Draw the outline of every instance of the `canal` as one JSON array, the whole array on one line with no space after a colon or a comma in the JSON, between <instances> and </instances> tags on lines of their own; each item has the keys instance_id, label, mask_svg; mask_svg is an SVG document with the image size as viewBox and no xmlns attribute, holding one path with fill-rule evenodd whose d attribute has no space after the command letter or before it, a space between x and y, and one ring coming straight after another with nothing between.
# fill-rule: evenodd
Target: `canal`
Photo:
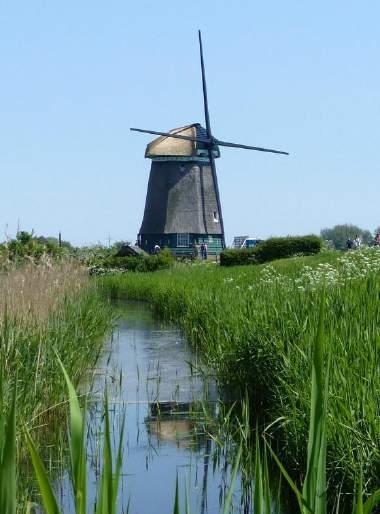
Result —
<instances>
[{"instance_id":1,"label":"canal","mask_svg":"<svg viewBox=\"0 0 380 514\"><path fill-rule=\"evenodd\" d=\"M119 492L119 512L127 512L127 505L131 514L152 514L173 512L175 487L177 475L182 508L185 513L185 498L187 493L192 514L214 514L220 511L230 483L231 467L227 461L228 450L215 442L211 428L216 422L220 407L220 396L216 382L205 367L199 355L188 344L177 328L163 323L154 318L148 304L140 302L119 302L114 305L117 312L117 323L111 335L106 341L103 354L92 381L88 416L88 439L89 495L91 502L95 502L96 483L100 479L102 415L106 387L109 400L109 408L115 453L124 416L125 426L123 441L123 461ZM64 512L70 514L74 512L68 476L66 472L57 482L56 489ZM236 480L234 494L235 512L244 512L241 504L240 481ZM90 388L86 382L81 388Z\"/></svg>"}]
</instances>

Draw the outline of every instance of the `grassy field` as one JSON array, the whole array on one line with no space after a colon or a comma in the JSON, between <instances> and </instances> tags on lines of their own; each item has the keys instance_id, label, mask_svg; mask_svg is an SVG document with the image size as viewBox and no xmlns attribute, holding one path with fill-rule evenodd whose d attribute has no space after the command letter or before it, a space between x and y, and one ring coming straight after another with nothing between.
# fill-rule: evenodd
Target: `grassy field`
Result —
<instances>
[{"instance_id":1,"label":"grassy field","mask_svg":"<svg viewBox=\"0 0 380 514\"><path fill-rule=\"evenodd\" d=\"M260 411L260 417L266 425L273 423L269 431L278 444L278 451L292 469L306 469L304 460L310 410L310 374L312 341L316 336L322 289L326 299L325 335L331 360L327 430L328 477L331 498L338 497L338 492L351 495L362 468L366 491L372 491L380 486L380 425L379 420L380 366L380 252L375 249L347 254L325 253L314 257L289 259L262 266L249 266L224 269L212 264L177 268L152 274L128 273L122 276L108 276L100 280L111 296L148 300L159 315L180 325L189 339L201 349L223 383L248 389L252 405Z\"/></svg>"}]
</instances>

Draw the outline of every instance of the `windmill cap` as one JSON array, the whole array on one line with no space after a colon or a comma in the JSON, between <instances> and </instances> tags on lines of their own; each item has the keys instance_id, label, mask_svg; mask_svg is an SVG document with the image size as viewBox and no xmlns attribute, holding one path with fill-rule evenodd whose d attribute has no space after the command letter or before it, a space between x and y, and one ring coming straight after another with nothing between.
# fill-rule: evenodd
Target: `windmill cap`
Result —
<instances>
[{"instance_id":1,"label":"windmill cap","mask_svg":"<svg viewBox=\"0 0 380 514\"><path fill-rule=\"evenodd\" d=\"M205 145L199 142L173 138L166 136L160 136L148 144L146 148L145 157L152 159L166 157L183 157L187 158L192 157L201 157L208 156L208 151ZM206 139L207 135L206 129L199 124L195 123L190 125L170 130L169 133L174 134L197 138ZM219 157L219 149L215 152L216 148L213 150L216 154L215 157Z\"/></svg>"}]
</instances>

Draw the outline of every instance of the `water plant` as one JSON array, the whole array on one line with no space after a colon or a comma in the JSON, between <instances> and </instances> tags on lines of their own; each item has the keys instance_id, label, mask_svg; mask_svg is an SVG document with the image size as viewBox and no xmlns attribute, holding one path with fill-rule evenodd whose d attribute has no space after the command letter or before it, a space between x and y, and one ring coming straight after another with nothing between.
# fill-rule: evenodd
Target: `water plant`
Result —
<instances>
[{"instance_id":1,"label":"water plant","mask_svg":"<svg viewBox=\"0 0 380 514\"><path fill-rule=\"evenodd\" d=\"M31 264L0 275L0 341L1 347L0 374L9 378L3 386L3 400L5 404L10 401L16 376L19 395L18 413L32 424L46 421L53 405L60 402L65 385L60 369L55 358L55 352L59 353L75 384L85 370L95 363L98 354L101 349L102 337L112 324L112 317L108 304L100 298L95 284L90 282L84 269L73 263L63 263L52 266L36 265Z\"/></svg>"},{"instance_id":2,"label":"water plant","mask_svg":"<svg viewBox=\"0 0 380 514\"><path fill-rule=\"evenodd\" d=\"M235 420L236 429L234 433L238 441L229 490L224 503L223 514L229 514L231 510L231 498L238 470L241 463L243 450L248 458L248 472L251 482L249 489L252 495L252 509L255 514L272 514L274 510L266 449L267 448L297 500L299 514L325 514L329 512L328 508L326 474L326 429L328 410L329 382L331 359L331 353L326 351L326 340L324 331L325 305L324 293L322 292L317 333L312 345L311 374L310 406L309 427L307 449L307 466L302 488L299 488L286 469L267 439L265 430L263 435L265 443L264 452L260 443L258 426L252 427L250 422L249 395L242 402L241 413ZM362 474L360 473L356 485L356 500L352 501L352 514L371 514L380 503L380 488L363 501L363 489ZM225 415L225 421L229 426L228 434L231 430L231 414L234 408L234 404ZM179 512L178 485L177 479L175 502L175 512ZM250 435L254 432L255 448L253 453ZM334 510L335 514L342 512L338 503ZM255 454L252 462L252 453Z\"/></svg>"},{"instance_id":3,"label":"water plant","mask_svg":"<svg viewBox=\"0 0 380 514\"><path fill-rule=\"evenodd\" d=\"M331 353L329 353L326 367L325 350L326 344L324 332L325 301L322 293L317 335L313 344L312 361L311 388L311 400L307 454L307 465L305 478L301 491L290 476L270 445L266 443L268 448L279 467L283 475L296 496L301 514L327 514L326 454L327 443L326 438L326 426L327 418ZM363 493L362 474L357 482L357 499L353 509L353 514L370 514L380 501L380 488L363 503Z\"/></svg>"},{"instance_id":4,"label":"water plant","mask_svg":"<svg viewBox=\"0 0 380 514\"><path fill-rule=\"evenodd\" d=\"M29 263L0 273L0 376L2 381L1 396L2 407L5 411L12 405L14 388L17 384L17 408L16 425L18 430L25 419L30 430L37 426L41 427L35 440L36 447L44 448L44 458L50 461L49 467L56 467L56 462L62 455L60 440L65 438L64 422L65 416L64 401L66 386L59 364L55 356L58 351L75 385L92 368L101 350L104 333L111 327L113 319L109 306L99 295L96 285L89 280L85 269L72 262L53 263L49 261L37 264ZM18 467L18 493L20 503L31 491L25 445L17 437L17 455L22 467Z\"/></svg>"},{"instance_id":5,"label":"water plant","mask_svg":"<svg viewBox=\"0 0 380 514\"><path fill-rule=\"evenodd\" d=\"M307 461L304 450L308 436L308 418L310 391L308 368L311 356L310 343L318 331L318 305L324 287L326 299L325 333L333 362L330 377L329 414L326 421L328 486L331 501L351 502L355 484L362 468L364 495L380 486L380 431L378 398L380 389L380 359L379 344L380 308L380 253L376 248L347 254L326 253L313 257L301 257L275 262L269 266L241 267L223 269L212 265L192 268L183 268L152 274L133 274L102 279L106 294L149 301L157 315L180 324L188 339L200 348L223 383L249 390L251 403L269 423L280 418L279 422L272 426L271 437L279 443L275 448L290 470L306 471Z\"/></svg>"},{"instance_id":6,"label":"water plant","mask_svg":"<svg viewBox=\"0 0 380 514\"><path fill-rule=\"evenodd\" d=\"M87 474L85 425L86 407L82 410L74 387L61 361L58 359L60 363L67 387L70 410L70 426L69 435L70 457L70 477L74 498L75 514L87 514ZM121 428L115 462L113 460L109 414L107 392L104 403L104 424L102 470L100 479L97 488L96 504L93 510L94 514L116 514L117 504L117 497L122 459L122 446L124 427L124 422ZM32 461L44 508L46 514L61 514L59 504L55 496L53 487L42 460L39 455L29 431L25 429L25 436Z\"/></svg>"},{"instance_id":7,"label":"water plant","mask_svg":"<svg viewBox=\"0 0 380 514\"><path fill-rule=\"evenodd\" d=\"M232 498L242 461L245 457L249 463L252 497L252 506L254 514L267 514L274 513L266 448L276 461L282 473L296 495L300 514L327 514L326 479L326 425L328 413L329 380L330 370L330 355L324 331L324 298L322 294L318 323L318 329L312 345L309 432L307 450L307 467L302 489L298 487L266 439L266 446L262 450L257 429L251 426L248 394L242 405L242 415L236 419L237 448L232 468L230 483L222 508L223 514L230 514L232 506ZM87 487L86 440L85 436L86 401L82 409L74 387L61 361L57 359L65 380L70 411L69 447L70 451L70 474L76 514L87 514L89 507L94 514L117 514L117 497L122 459L122 446L124 423L119 434L119 441L113 458L107 394L105 395L102 470L97 485L97 498L95 506L88 506ZM4 514L15 514L17 505L16 486L16 385L12 392L12 401L6 416L3 407L0 412L0 505ZM52 479L47 472L42 459L35 445L29 429L25 426L24 435L31 458L43 505L46 514L62 514L54 490ZM380 502L380 489L363 501L362 478L361 473L357 480L356 497L353 514L371 514ZM173 514L180 514L180 500L178 478L176 480ZM255 451L243 456L250 448L251 434L255 434L254 441ZM185 493L185 513L191 513ZM234 406L231 406L225 418L231 419ZM344 511L338 505L333 512L337 514ZM269 433L268 427L265 433L265 439Z\"/></svg>"}]
</instances>

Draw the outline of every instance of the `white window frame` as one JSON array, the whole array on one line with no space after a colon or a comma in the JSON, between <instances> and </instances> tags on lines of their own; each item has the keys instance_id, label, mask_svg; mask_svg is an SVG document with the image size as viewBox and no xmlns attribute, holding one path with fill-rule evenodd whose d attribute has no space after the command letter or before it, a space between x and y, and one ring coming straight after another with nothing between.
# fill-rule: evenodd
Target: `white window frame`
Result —
<instances>
[{"instance_id":1,"label":"white window frame","mask_svg":"<svg viewBox=\"0 0 380 514\"><path fill-rule=\"evenodd\" d=\"M190 237L189 233L177 233L177 247L184 247L188 248L190 243Z\"/></svg>"}]
</instances>

